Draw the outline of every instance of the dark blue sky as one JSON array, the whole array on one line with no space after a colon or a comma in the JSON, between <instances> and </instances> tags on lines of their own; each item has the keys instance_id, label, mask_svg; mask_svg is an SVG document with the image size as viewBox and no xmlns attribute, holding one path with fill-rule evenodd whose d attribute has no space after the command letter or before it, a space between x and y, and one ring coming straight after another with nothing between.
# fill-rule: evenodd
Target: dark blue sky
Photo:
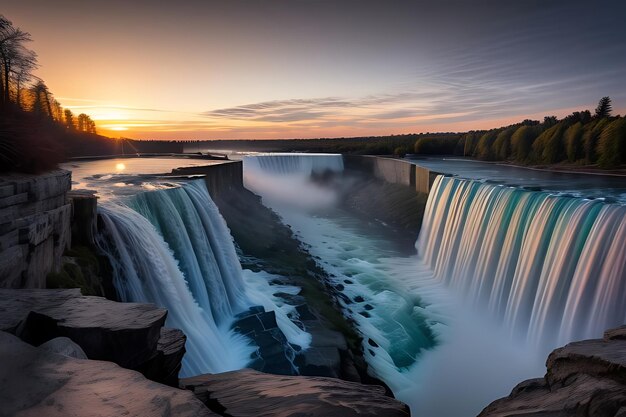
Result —
<instances>
[{"instance_id":1,"label":"dark blue sky","mask_svg":"<svg viewBox=\"0 0 626 417\"><path fill-rule=\"evenodd\" d=\"M130 137L307 137L459 130L492 127L508 122L548 114L564 115L574 109L593 108L601 96L610 95L618 112L626 110L626 1L372 1L276 0L254 1L152 1L4 0L0 12L33 35L42 66L40 73L64 105L92 111L103 129L127 130Z\"/></svg>"}]
</instances>

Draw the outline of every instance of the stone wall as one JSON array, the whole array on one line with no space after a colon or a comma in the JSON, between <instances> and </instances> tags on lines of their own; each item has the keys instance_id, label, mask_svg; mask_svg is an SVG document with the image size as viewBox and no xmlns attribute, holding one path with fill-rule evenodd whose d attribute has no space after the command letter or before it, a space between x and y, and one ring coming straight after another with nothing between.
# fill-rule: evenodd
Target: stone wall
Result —
<instances>
[{"instance_id":1,"label":"stone wall","mask_svg":"<svg viewBox=\"0 0 626 417\"><path fill-rule=\"evenodd\" d=\"M60 267L62 254L71 243L71 207L66 193L71 189L71 172L63 170L56 170L40 175L11 174L0 176L0 288L45 288L46 277L49 272L56 270Z\"/></svg>"},{"instance_id":2,"label":"stone wall","mask_svg":"<svg viewBox=\"0 0 626 417\"><path fill-rule=\"evenodd\" d=\"M344 165L347 170L353 170L364 171L370 173L377 178L392 183L405 185L414 187L417 192L424 193L428 193L432 184L430 172L428 169L415 165L403 160L373 156L343 155Z\"/></svg>"},{"instance_id":3,"label":"stone wall","mask_svg":"<svg viewBox=\"0 0 626 417\"><path fill-rule=\"evenodd\" d=\"M243 188L243 165L242 161L219 161L207 165L195 167L183 167L172 170L170 175L174 176L189 175L203 175L208 189L213 198L218 194L228 190Z\"/></svg>"}]
</instances>

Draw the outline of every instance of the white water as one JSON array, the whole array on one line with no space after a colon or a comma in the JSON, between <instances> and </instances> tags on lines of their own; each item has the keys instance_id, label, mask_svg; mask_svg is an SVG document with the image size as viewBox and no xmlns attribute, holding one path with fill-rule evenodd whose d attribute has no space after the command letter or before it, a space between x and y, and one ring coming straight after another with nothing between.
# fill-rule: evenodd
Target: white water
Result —
<instances>
[{"instance_id":1,"label":"white water","mask_svg":"<svg viewBox=\"0 0 626 417\"><path fill-rule=\"evenodd\" d=\"M262 196L265 204L276 210L336 283L343 285L342 293L353 302L343 302L344 312L355 321L364 338L363 348L371 372L389 384L398 398L408 403L417 416L473 416L495 398L507 395L517 382L544 374L545 353L560 343L582 337L597 337L607 328L625 322L625 207L586 200L441 177L432 190L419 240L416 244L420 257L397 257L390 243L354 220L331 210L338 197L333 190L310 181L310 161L299 163L296 155L290 155L288 171L278 157L257 161L253 156L244 161L245 185ZM315 164L317 172L325 170L340 171L336 156L322 156ZM379 347L373 347L367 340L372 339ZM276 172L289 172L281 178Z\"/></svg>"},{"instance_id":2,"label":"white water","mask_svg":"<svg viewBox=\"0 0 626 417\"><path fill-rule=\"evenodd\" d=\"M500 318L515 335L529 338L540 345L551 347L582 338L600 337L605 329L623 324L626 316L626 206L605 204L577 198L565 197L438 176L429 196L422 232L417 243L418 251L437 278L477 304L483 306L495 317Z\"/></svg>"},{"instance_id":3,"label":"white water","mask_svg":"<svg viewBox=\"0 0 626 417\"><path fill-rule=\"evenodd\" d=\"M247 271L245 279L227 226L209 195L203 180L197 180L180 187L139 194L126 199L123 204L109 201L98 208L106 227L98 241L113 265L114 284L121 301L151 302L168 309L167 326L181 328L187 337L186 351L181 375L186 376L209 372L220 372L244 368L250 360L250 355L255 349L248 340L229 329L235 314L253 305L263 305L267 311L275 311L278 324L290 343L295 343L304 348L309 347L310 337L287 318L290 309L272 295L277 290L267 283L268 276ZM298 292L296 287L280 287L283 292Z\"/></svg>"}]
</instances>

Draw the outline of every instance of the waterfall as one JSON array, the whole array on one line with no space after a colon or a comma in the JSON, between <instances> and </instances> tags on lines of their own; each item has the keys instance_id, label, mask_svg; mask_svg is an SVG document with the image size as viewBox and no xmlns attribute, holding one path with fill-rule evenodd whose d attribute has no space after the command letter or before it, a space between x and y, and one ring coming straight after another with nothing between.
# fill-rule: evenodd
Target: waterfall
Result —
<instances>
[{"instance_id":1,"label":"waterfall","mask_svg":"<svg viewBox=\"0 0 626 417\"><path fill-rule=\"evenodd\" d=\"M244 170L244 184L246 188L258 194L263 196L265 203L284 204L304 210L318 209L331 206L336 203L338 197L336 192L325 187L321 184L310 180L312 176L317 175L321 176L325 174L343 172L343 155L335 154L266 154L245 157L243 162Z\"/></svg>"},{"instance_id":2,"label":"waterfall","mask_svg":"<svg viewBox=\"0 0 626 417\"><path fill-rule=\"evenodd\" d=\"M429 266L440 281L457 290L478 305L483 306L500 319L516 334L521 334L537 344L548 345L561 344L576 339L600 336L605 329L625 323L626 304L626 206L605 204L601 202L439 176L433 185L427 204L422 230L416 245L423 262Z\"/></svg>"},{"instance_id":3,"label":"waterfall","mask_svg":"<svg viewBox=\"0 0 626 417\"><path fill-rule=\"evenodd\" d=\"M230 233L217 207L210 197L203 180L195 180L182 186L134 195L120 203L108 202L99 206L99 213L105 226L97 242L111 262L115 287L121 300L128 302L151 302L168 310L167 325L181 329L187 335L187 340L182 372L184 376L240 369L247 365L255 348L248 339L229 330L235 315L253 305L262 304L267 311L274 310L278 323L290 342L307 349L311 336L300 330L287 317L290 308L272 297L274 290L270 285L258 282L261 277L249 277L244 281L242 271Z\"/></svg>"},{"instance_id":4,"label":"waterfall","mask_svg":"<svg viewBox=\"0 0 626 417\"><path fill-rule=\"evenodd\" d=\"M264 154L244 157L244 163L246 169L262 171L266 174L282 175L289 174L302 174L309 177L313 174L322 174L327 171L336 172L342 172L344 167L342 154L304 154L276 153L274 154Z\"/></svg>"}]
</instances>

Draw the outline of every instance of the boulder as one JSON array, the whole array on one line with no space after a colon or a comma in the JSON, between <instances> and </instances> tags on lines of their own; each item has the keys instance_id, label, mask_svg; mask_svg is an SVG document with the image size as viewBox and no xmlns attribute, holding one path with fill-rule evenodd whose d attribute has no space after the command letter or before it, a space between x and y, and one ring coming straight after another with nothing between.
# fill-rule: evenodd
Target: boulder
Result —
<instances>
[{"instance_id":1,"label":"boulder","mask_svg":"<svg viewBox=\"0 0 626 417\"><path fill-rule=\"evenodd\" d=\"M108 360L127 368L135 368L154 357L157 351L157 345L167 313L165 309L158 308L151 304L127 303L119 303L102 298L81 296L78 289L56 290L0 289L0 330L8 331L15 334L25 341L34 345L39 345L51 339L63 336L69 338L81 347L89 359Z\"/></svg>"},{"instance_id":2,"label":"boulder","mask_svg":"<svg viewBox=\"0 0 626 417\"><path fill-rule=\"evenodd\" d=\"M289 417L293 416L324 417L367 417L371 416L400 417L410 416L410 411L405 404L384 395L385 389L379 386L365 385L330 378L314 377L270 375L247 369L213 375L201 375L196 377L181 379L181 385L190 390L210 408L217 413L234 417Z\"/></svg>"},{"instance_id":3,"label":"boulder","mask_svg":"<svg viewBox=\"0 0 626 417\"><path fill-rule=\"evenodd\" d=\"M133 369L149 360L156 352L161 329L165 322L167 311L151 304L129 303L119 303L99 297L88 297L83 296L69 299L58 306L36 307L30 312L17 333L21 339L31 344L38 345L55 337L67 336L80 345L90 359L105 360L114 362L123 367Z\"/></svg>"},{"instance_id":4,"label":"boulder","mask_svg":"<svg viewBox=\"0 0 626 417\"><path fill-rule=\"evenodd\" d=\"M33 417L65 417L95 415L102 416L185 416L212 417L217 416L209 410L190 392L165 386L146 379L140 373L122 368L110 362L77 359L57 354L27 344L10 334L0 331L0 381L2 381L0 416Z\"/></svg>"},{"instance_id":5,"label":"boulder","mask_svg":"<svg viewBox=\"0 0 626 417\"><path fill-rule=\"evenodd\" d=\"M81 348L75 343L70 339L66 337L57 337L46 342L39 346L40 349L50 352L77 359L88 359L87 356Z\"/></svg>"},{"instance_id":6,"label":"boulder","mask_svg":"<svg viewBox=\"0 0 626 417\"><path fill-rule=\"evenodd\" d=\"M605 338L575 342L553 351L549 356L547 362L547 372L544 378L532 379L521 383L515 387L509 396L495 401L481 412L480 417L528 416L543 416L616 417L625 415L626 409L626 341L624 337L626 326L610 330L605 333Z\"/></svg>"}]
</instances>

